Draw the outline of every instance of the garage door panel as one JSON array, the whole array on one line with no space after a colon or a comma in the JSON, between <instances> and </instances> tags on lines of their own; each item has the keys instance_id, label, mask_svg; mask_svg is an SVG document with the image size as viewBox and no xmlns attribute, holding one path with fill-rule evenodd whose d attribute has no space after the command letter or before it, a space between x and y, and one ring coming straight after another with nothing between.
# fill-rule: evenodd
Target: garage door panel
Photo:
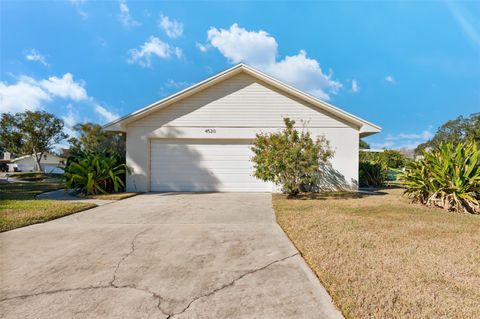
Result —
<instances>
[{"instance_id":1,"label":"garage door panel","mask_svg":"<svg viewBox=\"0 0 480 319\"><path fill-rule=\"evenodd\" d=\"M202 168L208 169L213 166L217 169L231 169L238 170L242 169L251 172L253 168L253 165L240 161L210 161L207 163L202 163L198 166ZM179 169L186 168L191 168L191 163L186 161L178 161L178 162L166 164L167 165L152 165L152 168L159 168L157 169L168 167ZM248 161L248 159L245 160Z\"/></svg>"},{"instance_id":2,"label":"garage door panel","mask_svg":"<svg viewBox=\"0 0 480 319\"><path fill-rule=\"evenodd\" d=\"M266 183L257 179L253 175L253 165L251 161L252 153L248 141L240 141L236 140L228 141L181 140L152 140L151 145L151 191L236 191L241 192L272 191L271 183Z\"/></svg>"}]
</instances>

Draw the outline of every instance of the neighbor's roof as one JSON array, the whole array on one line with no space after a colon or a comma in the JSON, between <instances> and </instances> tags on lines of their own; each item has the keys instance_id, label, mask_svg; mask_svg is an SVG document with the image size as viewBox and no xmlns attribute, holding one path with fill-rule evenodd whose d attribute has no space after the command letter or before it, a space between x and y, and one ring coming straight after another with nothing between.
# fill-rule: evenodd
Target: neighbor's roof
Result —
<instances>
[{"instance_id":1,"label":"neighbor's roof","mask_svg":"<svg viewBox=\"0 0 480 319\"><path fill-rule=\"evenodd\" d=\"M358 117L302 91L295 88L276 79L245 64L241 63L237 65L189 87L183 90L154 103L109 123L103 126L106 130L115 131L126 131L126 125L146 116L151 113L163 108L201 91L211 86L243 72L276 88L300 99L322 110L358 127L361 136L367 136L381 131L380 127Z\"/></svg>"}]
</instances>

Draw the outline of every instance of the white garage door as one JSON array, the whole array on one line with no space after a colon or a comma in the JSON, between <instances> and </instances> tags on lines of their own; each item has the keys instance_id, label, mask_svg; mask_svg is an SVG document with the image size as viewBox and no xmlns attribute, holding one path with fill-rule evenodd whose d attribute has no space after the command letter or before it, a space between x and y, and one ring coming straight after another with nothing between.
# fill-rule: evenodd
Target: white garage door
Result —
<instances>
[{"instance_id":1,"label":"white garage door","mask_svg":"<svg viewBox=\"0 0 480 319\"><path fill-rule=\"evenodd\" d=\"M224 141L188 140L152 140L151 145L151 191L167 192L172 191L214 191L237 192L263 192L272 190L271 184L256 179L253 175L253 165L251 161L252 154L249 142L232 140Z\"/></svg>"}]
</instances>

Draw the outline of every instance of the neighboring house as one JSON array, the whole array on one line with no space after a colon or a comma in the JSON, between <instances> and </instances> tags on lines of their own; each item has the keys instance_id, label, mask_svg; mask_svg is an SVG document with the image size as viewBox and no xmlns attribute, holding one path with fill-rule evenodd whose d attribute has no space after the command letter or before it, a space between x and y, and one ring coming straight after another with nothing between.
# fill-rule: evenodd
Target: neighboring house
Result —
<instances>
[{"instance_id":1,"label":"neighboring house","mask_svg":"<svg viewBox=\"0 0 480 319\"><path fill-rule=\"evenodd\" d=\"M65 166L65 159L62 158L50 153L44 153L40 161L41 170L45 173L64 173L63 167ZM34 155L27 155L16 158L10 160L9 167L9 171L31 172L36 171L36 163Z\"/></svg>"},{"instance_id":2,"label":"neighboring house","mask_svg":"<svg viewBox=\"0 0 480 319\"><path fill-rule=\"evenodd\" d=\"M11 153L9 152L5 152L1 155L0 162L0 172L8 172L9 170L9 165L11 162Z\"/></svg>"},{"instance_id":3,"label":"neighboring house","mask_svg":"<svg viewBox=\"0 0 480 319\"><path fill-rule=\"evenodd\" d=\"M132 173L127 175L127 191L231 191L246 192L277 191L272 185L256 179L253 175L250 145L258 132L276 132L284 128L283 117L289 117L295 120L299 129L303 124L315 136L324 135L330 142L335 154L326 172L325 185L332 188L357 188L358 175L359 139L381 131L379 127L279 81L244 64L239 64L184 90L110 123L105 126L105 130L126 132L126 162Z\"/></svg>"}]
</instances>

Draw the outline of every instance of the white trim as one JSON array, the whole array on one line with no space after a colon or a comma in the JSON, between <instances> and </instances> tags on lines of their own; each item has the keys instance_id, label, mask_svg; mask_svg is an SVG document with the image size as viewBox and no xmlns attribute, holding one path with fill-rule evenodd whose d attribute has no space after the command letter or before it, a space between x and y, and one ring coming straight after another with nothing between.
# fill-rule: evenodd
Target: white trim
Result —
<instances>
[{"instance_id":1,"label":"white trim","mask_svg":"<svg viewBox=\"0 0 480 319\"><path fill-rule=\"evenodd\" d=\"M381 127L371 123L343 110L302 91L276 79L245 64L241 63L174 94L127 115L104 125L104 129L114 131L126 131L126 125L143 117L150 113L167 106L181 99L185 98L239 73L244 72L281 90L305 101L346 121L357 126L360 132L361 136L365 136L376 133L381 132Z\"/></svg>"}]
</instances>

